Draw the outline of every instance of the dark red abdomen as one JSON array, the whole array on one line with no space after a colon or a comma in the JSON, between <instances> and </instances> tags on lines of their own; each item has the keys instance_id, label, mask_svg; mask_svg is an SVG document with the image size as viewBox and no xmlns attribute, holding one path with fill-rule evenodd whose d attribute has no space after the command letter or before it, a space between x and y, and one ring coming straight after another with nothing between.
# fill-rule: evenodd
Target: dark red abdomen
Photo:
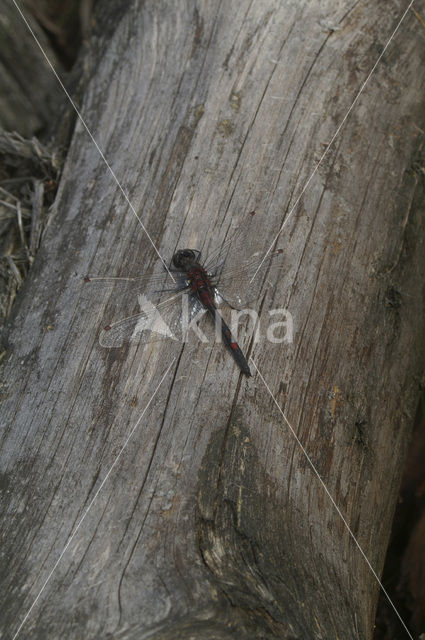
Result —
<instances>
[{"instance_id":1,"label":"dark red abdomen","mask_svg":"<svg viewBox=\"0 0 425 640\"><path fill-rule=\"evenodd\" d=\"M238 344L233 337L229 328L221 316L216 307L214 297L214 291L207 273L199 264L191 268L186 274L189 281L191 290L194 292L202 304L207 310L215 322L219 321L222 339L226 346L230 351L234 359L243 373L251 377L249 366Z\"/></svg>"}]
</instances>

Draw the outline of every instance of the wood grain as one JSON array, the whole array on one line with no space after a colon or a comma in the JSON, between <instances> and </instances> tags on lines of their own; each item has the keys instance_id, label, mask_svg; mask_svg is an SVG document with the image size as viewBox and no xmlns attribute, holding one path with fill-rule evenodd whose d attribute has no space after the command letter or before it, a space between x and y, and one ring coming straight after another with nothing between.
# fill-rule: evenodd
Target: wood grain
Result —
<instances>
[{"instance_id":1,"label":"wood grain","mask_svg":"<svg viewBox=\"0 0 425 640\"><path fill-rule=\"evenodd\" d=\"M3 514L2 622L4 638L12 638L135 425L139 424L19 633L21 638L225 639L230 638L371 638L379 587L258 375L243 380L230 356L217 346L160 342L103 350L96 339L103 325L137 309L136 299L90 291L81 283L84 274L135 275L152 268L159 259L83 126L77 121L51 219L34 267L11 318L2 382L3 429L1 455ZM209 252L254 209L268 220L258 227L247 250L269 247L405 9L405 2L367 4L348 0L201 2L150 0L127 5L111 2L101 8L105 36L97 30L86 63L87 79L82 116L162 256L170 258L176 246L195 246ZM264 317L273 307L286 307L295 319L293 344L244 343L378 575L381 571L424 365L423 156L425 55L423 26L410 12L284 228L277 244L285 249L285 269L269 288L254 289ZM173 358L175 362L147 409L148 402ZM415 11L425 16L424 3L417 2Z\"/></svg>"}]
</instances>

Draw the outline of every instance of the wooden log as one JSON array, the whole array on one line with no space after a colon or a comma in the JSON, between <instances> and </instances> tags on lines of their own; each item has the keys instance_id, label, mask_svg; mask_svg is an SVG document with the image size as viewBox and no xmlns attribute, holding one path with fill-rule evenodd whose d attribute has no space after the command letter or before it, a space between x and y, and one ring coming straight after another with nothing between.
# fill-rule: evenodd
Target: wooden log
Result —
<instances>
[{"instance_id":1,"label":"wooden log","mask_svg":"<svg viewBox=\"0 0 425 640\"><path fill-rule=\"evenodd\" d=\"M103 325L137 310L136 296L109 295L81 282L84 274L138 275L159 262L155 251L84 127L77 122L52 214L40 251L11 319L2 379L2 555L2 618L5 637L49 638L201 639L256 638L371 639L379 585L279 410L284 413L377 575L381 573L424 364L424 284L422 183L424 114L422 90L425 72L422 23L410 10L316 172L317 164L405 10L406 4L306 1L171 2L150 0L127 5L111 2L101 8L109 39L95 36L86 66L90 71L82 108L83 118L160 254L169 260L176 246L192 246L209 252L254 209L268 224L258 224L246 251L267 250L293 208L276 245L285 248L284 271L252 286L264 322L273 308L288 308L295 323L292 344L241 341L255 363L253 378L244 378L221 345L163 341L105 349L97 343Z\"/></svg>"}]
</instances>

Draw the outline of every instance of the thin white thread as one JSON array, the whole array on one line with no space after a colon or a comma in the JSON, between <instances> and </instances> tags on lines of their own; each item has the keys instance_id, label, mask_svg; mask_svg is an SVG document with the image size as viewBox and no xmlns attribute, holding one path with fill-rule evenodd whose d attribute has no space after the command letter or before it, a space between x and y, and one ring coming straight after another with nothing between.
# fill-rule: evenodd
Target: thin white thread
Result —
<instances>
[{"instance_id":1,"label":"thin white thread","mask_svg":"<svg viewBox=\"0 0 425 640\"><path fill-rule=\"evenodd\" d=\"M75 528L58 558L42 586L38 594L26 614L19 626L12 639L15 640L39 599L49 581L73 539L87 515L119 459L151 403L173 364L176 358L174 358L168 367L154 392L139 418L124 443L122 447L98 488L95 494Z\"/></svg>"},{"instance_id":2,"label":"thin white thread","mask_svg":"<svg viewBox=\"0 0 425 640\"><path fill-rule=\"evenodd\" d=\"M288 420L262 375L251 356L250 359L263 383L290 430L297 443L301 449L304 455L321 484L331 502L341 519L368 566L390 604L411 640L414 640L407 627L400 615L367 557L348 524L324 482L320 476L314 464Z\"/></svg>"},{"instance_id":3,"label":"thin white thread","mask_svg":"<svg viewBox=\"0 0 425 640\"><path fill-rule=\"evenodd\" d=\"M411 640L414 640L368 559L350 528L344 517L292 427L277 402L251 356L250 359L265 386L313 470L323 487L333 505L359 550ZM299 201L318 169L373 73L412 5L414 0L411 1L359 91L343 119L331 139L307 182L298 197L250 281L252 282L281 232L288 221ZM151 243L158 256L163 263L171 278L175 281L166 264L159 253L156 247L112 169L87 126L78 109L71 98L30 26L15 0L12 0L26 25L79 118L135 216ZM15 640L59 563L106 481L147 409L153 399L171 367L175 359L172 360L158 386L135 425L82 517L73 532L37 596L20 625L12 640Z\"/></svg>"},{"instance_id":4,"label":"thin white thread","mask_svg":"<svg viewBox=\"0 0 425 640\"><path fill-rule=\"evenodd\" d=\"M160 254L150 235L141 220L125 191L121 185L115 173L103 153L94 137L88 127L80 112L72 99L53 66L31 27L18 5L16 0L12 0L14 4L44 57L76 113L78 117L92 141L113 178L133 213L149 240L159 258L164 265L169 275L175 283L175 280L166 263Z\"/></svg>"},{"instance_id":5,"label":"thin white thread","mask_svg":"<svg viewBox=\"0 0 425 640\"><path fill-rule=\"evenodd\" d=\"M268 254L287 223L300 200L329 150L345 122L358 100L365 87L383 56L385 52L395 35L412 5L414 0L411 0L408 6L378 58L373 66L366 79L363 83L355 98L340 124L336 130L313 171L296 200L279 230L250 281L252 283Z\"/></svg>"}]
</instances>

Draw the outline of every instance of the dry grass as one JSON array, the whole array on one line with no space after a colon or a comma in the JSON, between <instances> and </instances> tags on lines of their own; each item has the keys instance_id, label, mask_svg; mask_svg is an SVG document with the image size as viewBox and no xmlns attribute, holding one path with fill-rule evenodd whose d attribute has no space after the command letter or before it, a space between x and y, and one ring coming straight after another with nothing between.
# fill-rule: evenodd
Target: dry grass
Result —
<instances>
[{"instance_id":1,"label":"dry grass","mask_svg":"<svg viewBox=\"0 0 425 640\"><path fill-rule=\"evenodd\" d=\"M19 134L0 131L0 323L4 322L10 312L15 297L27 275L37 251L42 233L56 189L56 181L58 170L54 156L35 138L29 140L22 138Z\"/></svg>"}]
</instances>

